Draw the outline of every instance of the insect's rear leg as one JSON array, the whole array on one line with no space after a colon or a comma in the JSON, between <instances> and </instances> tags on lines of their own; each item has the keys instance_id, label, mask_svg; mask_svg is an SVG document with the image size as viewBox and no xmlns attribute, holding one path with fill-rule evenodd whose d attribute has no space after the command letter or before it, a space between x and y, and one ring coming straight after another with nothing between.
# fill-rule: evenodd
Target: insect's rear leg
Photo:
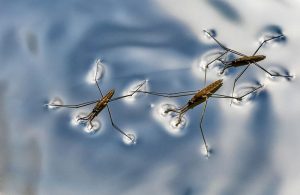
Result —
<instances>
[{"instance_id":1,"label":"insect's rear leg","mask_svg":"<svg viewBox=\"0 0 300 195\"><path fill-rule=\"evenodd\" d=\"M272 73L268 71L260 65L258 63L254 63L257 67L261 69L271 76L274 77L282 77L289 78L293 78L293 76L289 75L280 75L279 73L275 74L272 74Z\"/></svg>"}]
</instances>

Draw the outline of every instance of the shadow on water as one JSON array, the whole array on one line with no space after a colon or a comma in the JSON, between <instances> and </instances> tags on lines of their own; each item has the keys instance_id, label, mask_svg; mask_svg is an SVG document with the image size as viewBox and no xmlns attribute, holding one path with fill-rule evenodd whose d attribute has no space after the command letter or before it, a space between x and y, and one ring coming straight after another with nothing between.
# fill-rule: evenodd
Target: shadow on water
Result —
<instances>
[{"instance_id":1,"label":"shadow on water","mask_svg":"<svg viewBox=\"0 0 300 195\"><path fill-rule=\"evenodd\" d=\"M255 104L256 104L255 111L253 111L252 118L249 122L249 126L251 126L249 134L249 141L247 145L245 145L246 150L239 151L243 153L239 159L243 159L237 163L242 163L236 168L235 176L232 181L233 182L222 194L230 195L235 194L244 194L248 191L249 193L254 186L248 184L256 184L260 182L252 182L255 180L260 181L265 184L269 184L269 186L264 185L261 194L267 194L264 192L275 192L278 186L279 188L278 182L280 181L277 174L272 171L272 163L269 155L270 155L272 148L273 140L273 136L276 132L273 131L276 129L274 122L276 120L276 116L274 116L270 99L270 94L264 91L257 96Z\"/></svg>"},{"instance_id":2,"label":"shadow on water","mask_svg":"<svg viewBox=\"0 0 300 195\"><path fill-rule=\"evenodd\" d=\"M211 5L223 16L229 20L235 22L240 23L241 21L241 17L239 13L230 3L225 0L207 0L207 2Z\"/></svg>"}]
</instances>

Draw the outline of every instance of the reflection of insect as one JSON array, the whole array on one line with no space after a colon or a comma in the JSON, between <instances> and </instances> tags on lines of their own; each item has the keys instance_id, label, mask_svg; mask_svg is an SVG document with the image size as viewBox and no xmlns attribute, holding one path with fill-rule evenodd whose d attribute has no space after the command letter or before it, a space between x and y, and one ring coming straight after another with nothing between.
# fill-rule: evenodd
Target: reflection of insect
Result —
<instances>
[{"instance_id":1,"label":"reflection of insect","mask_svg":"<svg viewBox=\"0 0 300 195\"><path fill-rule=\"evenodd\" d=\"M178 120L176 124L177 127L181 122L183 115L189 110L204 102L205 102L201 116L200 125L201 134L203 139L206 150L206 154L208 157L209 153L209 152L207 144L205 138L202 127L202 124L207 105L207 102L209 98L226 98L235 99L239 101L241 101L243 97L257 90L262 87L262 85L253 89L253 90L239 97L236 97L218 94L214 93L223 85L223 81L224 80L220 79L208 85L204 88L200 90L194 91L189 91L170 93L152 92L139 90L135 92L139 92L153 95L171 98L177 97L188 96L193 95L193 96L185 105L180 108L176 109L168 108L170 109L165 110L165 113L174 112L178 114Z\"/></svg>"},{"instance_id":2,"label":"reflection of insect","mask_svg":"<svg viewBox=\"0 0 300 195\"><path fill-rule=\"evenodd\" d=\"M243 66L247 66L238 74L239 75L235 78L232 90L232 95L233 95L236 83L238 80L248 68L251 64L253 64L268 74L273 77L281 77L290 78L293 76L287 75L280 75L279 73L273 74L267 70L257 63L258 62L263 60L267 57L263 55L256 55L259 50L263 45L269 41L276 39L283 38L284 36L285 35L280 35L273 37L270 38L263 41L251 56L246 55L226 47L218 41L215 37L211 35L208 31L204 30L204 32L208 34L220 47L226 51L220 54L217 58L210 62L205 66L205 83L206 81L206 75L208 66L217 60L221 62L224 66L220 73L221 74L223 74L225 70L232 67L234 68ZM231 61L224 61L220 58L230 52L237 55L242 57L240 57Z\"/></svg>"},{"instance_id":3,"label":"reflection of insect","mask_svg":"<svg viewBox=\"0 0 300 195\"><path fill-rule=\"evenodd\" d=\"M51 106L58 107L74 108L78 108L97 103L93 109L87 116L78 118L77 120L80 121L88 121L91 129L93 128L92 120L106 107L107 108L112 126L122 134L128 138L133 142L135 142L135 139L131 137L118 127L114 122L112 118L112 115L108 104L113 101L121 99L126 97L133 96L145 83L145 81L136 87L138 88L130 94L114 98L112 98L116 90L112 89L105 95L103 95L97 80L97 75L99 63L97 66L95 78L95 82L102 98L97 100L86 102L80 104L72 105L48 104Z\"/></svg>"}]
</instances>

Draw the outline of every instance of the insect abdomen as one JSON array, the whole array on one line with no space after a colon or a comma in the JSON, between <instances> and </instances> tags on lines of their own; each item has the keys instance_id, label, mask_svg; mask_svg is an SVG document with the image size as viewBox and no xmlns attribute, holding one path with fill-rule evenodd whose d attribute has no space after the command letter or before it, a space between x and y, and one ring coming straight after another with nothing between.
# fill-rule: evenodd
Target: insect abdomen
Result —
<instances>
[{"instance_id":1,"label":"insect abdomen","mask_svg":"<svg viewBox=\"0 0 300 195\"><path fill-rule=\"evenodd\" d=\"M232 66L236 67L250 64L256 62L258 62L265 59L267 57L263 55L258 55L256 56L248 56L242 57L232 61L230 64Z\"/></svg>"}]
</instances>

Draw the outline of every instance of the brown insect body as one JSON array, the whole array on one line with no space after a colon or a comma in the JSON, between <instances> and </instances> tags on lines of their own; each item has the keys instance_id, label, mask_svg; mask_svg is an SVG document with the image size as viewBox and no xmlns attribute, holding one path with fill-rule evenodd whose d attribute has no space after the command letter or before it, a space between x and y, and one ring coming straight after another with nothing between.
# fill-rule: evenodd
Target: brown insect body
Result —
<instances>
[{"instance_id":1,"label":"brown insect body","mask_svg":"<svg viewBox=\"0 0 300 195\"><path fill-rule=\"evenodd\" d=\"M257 55L253 56L244 56L236 59L225 64L228 64L229 66L236 67L242 66L250 64L264 60L267 57L263 55Z\"/></svg>"},{"instance_id":2,"label":"brown insect body","mask_svg":"<svg viewBox=\"0 0 300 195\"><path fill-rule=\"evenodd\" d=\"M101 100L99 100L93 109L91 113L90 113L85 117L80 118L77 120L85 120L89 121L89 122L92 126L91 122L107 105L113 96L115 92L115 90L114 89L110 90Z\"/></svg>"},{"instance_id":3,"label":"brown insect body","mask_svg":"<svg viewBox=\"0 0 300 195\"><path fill-rule=\"evenodd\" d=\"M223 84L223 80L221 79L218 80L210 84L201 90L196 93L189 101L188 104L187 103L189 109L191 109L200 104L206 101L207 97L208 98L218 90Z\"/></svg>"}]
</instances>

